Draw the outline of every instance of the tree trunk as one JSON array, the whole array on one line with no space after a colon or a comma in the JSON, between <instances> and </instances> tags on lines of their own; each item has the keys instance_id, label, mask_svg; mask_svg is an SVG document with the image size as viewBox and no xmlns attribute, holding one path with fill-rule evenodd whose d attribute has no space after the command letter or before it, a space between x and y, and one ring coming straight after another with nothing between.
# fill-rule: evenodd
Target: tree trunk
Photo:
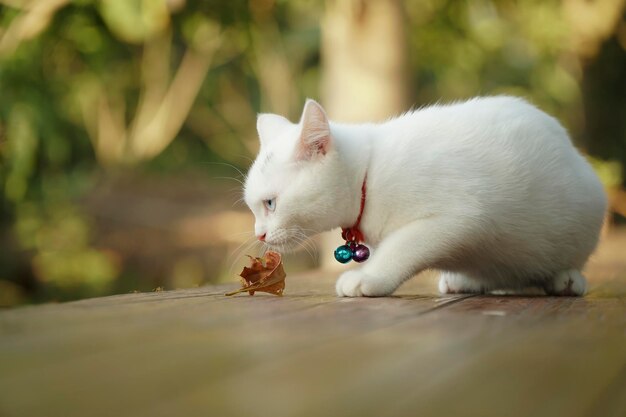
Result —
<instances>
[{"instance_id":1,"label":"tree trunk","mask_svg":"<svg viewBox=\"0 0 626 417\"><path fill-rule=\"evenodd\" d=\"M405 21L400 2L395 0L336 0L327 2L326 11L322 24L322 36L323 100L331 119L346 122L357 122L382 120L405 111L412 95L409 81L407 65L407 46L405 28Z\"/></svg>"},{"instance_id":2,"label":"tree trunk","mask_svg":"<svg viewBox=\"0 0 626 417\"><path fill-rule=\"evenodd\" d=\"M407 64L408 60L405 19L401 2L394 0L328 0L326 4L326 9L322 24L322 101L331 119L343 122L379 121L399 114L407 110L413 96ZM322 254L321 261L323 266L338 265L330 255L337 246L342 243L339 232L336 231L323 235L321 241Z\"/></svg>"}]
</instances>

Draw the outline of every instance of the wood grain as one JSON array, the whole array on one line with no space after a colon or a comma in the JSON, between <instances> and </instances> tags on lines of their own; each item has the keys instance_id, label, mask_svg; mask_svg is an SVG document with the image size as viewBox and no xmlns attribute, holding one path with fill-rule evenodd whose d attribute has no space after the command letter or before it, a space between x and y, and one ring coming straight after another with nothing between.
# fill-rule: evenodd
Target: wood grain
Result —
<instances>
[{"instance_id":1,"label":"wood grain","mask_svg":"<svg viewBox=\"0 0 626 417\"><path fill-rule=\"evenodd\" d=\"M288 278L285 297L266 295L223 297L231 285L144 294L129 294L63 304L20 308L0 312L0 417L29 416L287 416L440 416L444 415L515 416L626 416L626 235L619 232L608 237L588 267L591 291L586 298L467 296L441 297L435 294L435 275L426 273L404 286L395 297L376 299L339 299L333 296L334 275L319 271Z\"/></svg>"}]
</instances>

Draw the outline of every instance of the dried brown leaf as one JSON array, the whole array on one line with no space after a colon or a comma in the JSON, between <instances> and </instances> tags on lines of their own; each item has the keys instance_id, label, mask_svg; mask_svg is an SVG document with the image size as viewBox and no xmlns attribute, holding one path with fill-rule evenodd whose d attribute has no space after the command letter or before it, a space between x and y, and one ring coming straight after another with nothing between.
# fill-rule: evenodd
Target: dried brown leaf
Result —
<instances>
[{"instance_id":1,"label":"dried brown leaf","mask_svg":"<svg viewBox=\"0 0 626 417\"><path fill-rule=\"evenodd\" d=\"M283 267L280 254L272 251L268 251L263 258L256 258L249 256L251 263L249 267L244 267L240 275L241 276L242 288L224 295L229 296L244 292L248 292L251 296L256 292L265 292L280 296L282 296L285 285L286 274Z\"/></svg>"}]
</instances>

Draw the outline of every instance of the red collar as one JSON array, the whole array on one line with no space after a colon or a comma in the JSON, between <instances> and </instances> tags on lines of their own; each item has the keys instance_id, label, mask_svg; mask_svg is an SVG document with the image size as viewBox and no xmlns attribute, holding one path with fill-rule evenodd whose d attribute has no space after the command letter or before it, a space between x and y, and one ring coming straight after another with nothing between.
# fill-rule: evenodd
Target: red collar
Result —
<instances>
[{"instance_id":1,"label":"red collar","mask_svg":"<svg viewBox=\"0 0 626 417\"><path fill-rule=\"evenodd\" d=\"M348 242L353 242L360 243L365 241L364 235L360 229L360 224L362 217L365 205L366 199L366 186L367 174L366 174L362 184L361 193L360 209L359 214L355 223L352 227L348 228L342 228L342 238Z\"/></svg>"}]
</instances>

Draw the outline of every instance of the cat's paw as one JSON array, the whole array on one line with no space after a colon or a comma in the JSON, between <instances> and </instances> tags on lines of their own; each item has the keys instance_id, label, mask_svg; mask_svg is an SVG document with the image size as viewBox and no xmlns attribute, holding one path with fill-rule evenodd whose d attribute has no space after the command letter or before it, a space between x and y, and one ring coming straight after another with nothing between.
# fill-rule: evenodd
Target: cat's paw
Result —
<instances>
[{"instance_id":1,"label":"cat's paw","mask_svg":"<svg viewBox=\"0 0 626 417\"><path fill-rule=\"evenodd\" d=\"M363 274L357 270L349 271L342 274L339 278L336 283L336 292L339 297L358 297L363 295L361 290L361 286L363 278Z\"/></svg>"},{"instance_id":2,"label":"cat's paw","mask_svg":"<svg viewBox=\"0 0 626 417\"><path fill-rule=\"evenodd\" d=\"M438 286L439 292L442 294L479 294L484 292L484 289L480 283L460 273L450 272L445 271L441 273Z\"/></svg>"},{"instance_id":3,"label":"cat's paw","mask_svg":"<svg viewBox=\"0 0 626 417\"><path fill-rule=\"evenodd\" d=\"M545 290L548 295L565 296L583 296L586 292L586 278L577 270L572 269L572 270L563 271L559 273L549 281L545 287Z\"/></svg>"},{"instance_id":4,"label":"cat's paw","mask_svg":"<svg viewBox=\"0 0 626 417\"><path fill-rule=\"evenodd\" d=\"M336 292L339 297L358 297L362 296L371 297L378 297L390 295L395 289L395 287L391 287L384 282L359 270L352 270L344 273L340 276L336 284Z\"/></svg>"}]
</instances>

